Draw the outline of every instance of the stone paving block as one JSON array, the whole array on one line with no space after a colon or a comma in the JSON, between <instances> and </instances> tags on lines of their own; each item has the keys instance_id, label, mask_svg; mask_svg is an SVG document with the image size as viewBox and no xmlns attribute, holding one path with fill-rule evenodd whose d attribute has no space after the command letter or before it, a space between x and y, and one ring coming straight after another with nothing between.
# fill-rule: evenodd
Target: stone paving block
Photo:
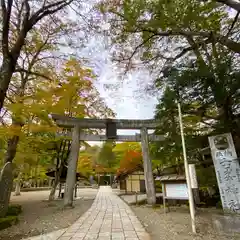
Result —
<instances>
[{"instance_id":1,"label":"stone paving block","mask_svg":"<svg viewBox=\"0 0 240 240\"><path fill-rule=\"evenodd\" d=\"M134 231L134 229L133 225L129 224L130 225L123 225L124 232L125 231Z\"/></svg>"},{"instance_id":2,"label":"stone paving block","mask_svg":"<svg viewBox=\"0 0 240 240\"><path fill-rule=\"evenodd\" d=\"M129 237L136 238L137 236L137 235L135 231L124 231L125 238L126 237L131 238Z\"/></svg>"},{"instance_id":3,"label":"stone paving block","mask_svg":"<svg viewBox=\"0 0 240 240\"><path fill-rule=\"evenodd\" d=\"M96 240L98 238L98 234L89 234L91 233L87 234L84 238L84 240Z\"/></svg>"},{"instance_id":4,"label":"stone paving block","mask_svg":"<svg viewBox=\"0 0 240 240\"><path fill-rule=\"evenodd\" d=\"M112 234L112 238L123 237L124 237L124 233L122 232L113 232Z\"/></svg>"},{"instance_id":5,"label":"stone paving block","mask_svg":"<svg viewBox=\"0 0 240 240\"><path fill-rule=\"evenodd\" d=\"M80 228L90 228L91 226L91 224L84 223L83 226L82 224Z\"/></svg>"},{"instance_id":6,"label":"stone paving block","mask_svg":"<svg viewBox=\"0 0 240 240\"><path fill-rule=\"evenodd\" d=\"M77 232L82 233L87 233L89 230L89 228L81 228L77 230Z\"/></svg>"},{"instance_id":7,"label":"stone paving block","mask_svg":"<svg viewBox=\"0 0 240 240\"><path fill-rule=\"evenodd\" d=\"M112 227L111 225L112 229L122 229L124 227L121 225L112 225Z\"/></svg>"},{"instance_id":8,"label":"stone paving block","mask_svg":"<svg viewBox=\"0 0 240 240\"><path fill-rule=\"evenodd\" d=\"M100 232L111 232L110 228L108 227L106 228L102 228L101 227Z\"/></svg>"},{"instance_id":9,"label":"stone paving block","mask_svg":"<svg viewBox=\"0 0 240 240\"><path fill-rule=\"evenodd\" d=\"M90 229L89 232L90 234L94 234L99 233L100 229Z\"/></svg>"},{"instance_id":10,"label":"stone paving block","mask_svg":"<svg viewBox=\"0 0 240 240\"><path fill-rule=\"evenodd\" d=\"M138 228L134 228L136 232L145 232L145 229L142 227L136 227Z\"/></svg>"},{"instance_id":11,"label":"stone paving block","mask_svg":"<svg viewBox=\"0 0 240 240\"><path fill-rule=\"evenodd\" d=\"M57 239L60 240L70 240L72 238L69 236L64 236L66 237L62 236L59 238Z\"/></svg>"},{"instance_id":12,"label":"stone paving block","mask_svg":"<svg viewBox=\"0 0 240 240\"><path fill-rule=\"evenodd\" d=\"M61 236L66 237L71 237L76 233L74 232L67 232L67 231Z\"/></svg>"},{"instance_id":13,"label":"stone paving block","mask_svg":"<svg viewBox=\"0 0 240 240\"><path fill-rule=\"evenodd\" d=\"M139 240L139 238L126 238L126 240Z\"/></svg>"},{"instance_id":14,"label":"stone paving block","mask_svg":"<svg viewBox=\"0 0 240 240\"><path fill-rule=\"evenodd\" d=\"M111 237L111 232L100 232L98 236L101 237Z\"/></svg>"},{"instance_id":15,"label":"stone paving block","mask_svg":"<svg viewBox=\"0 0 240 240\"><path fill-rule=\"evenodd\" d=\"M67 229L66 232L69 233L73 233L78 232L76 231L80 228L71 228L71 227Z\"/></svg>"},{"instance_id":16,"label":"stone paving block","mask_svg":"<svg viewBox=\"0 0 240 240\"><path fill-rule=\"evenodd\" d=\"M78 238L80 238L83 237L81 238L85 237L86 233L76 233L73 235L73 239Z\"/></svg>"}]
</instances>

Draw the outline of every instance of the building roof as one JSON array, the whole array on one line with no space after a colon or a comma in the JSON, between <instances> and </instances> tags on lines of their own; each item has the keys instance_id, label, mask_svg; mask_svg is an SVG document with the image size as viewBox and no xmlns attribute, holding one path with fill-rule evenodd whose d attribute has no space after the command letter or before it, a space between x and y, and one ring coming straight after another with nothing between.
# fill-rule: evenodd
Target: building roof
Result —
<instances>
[{"instance_id":1,"label":"building roof","mask_svg":"<svg viewBox=\"0 0 240 240\"><path fill-rule=\"evenodd\" d=\"M130 175L134 172L139 171L143 171L143 166L140 164L130 169L127 169L117 173L116 176L116 180L120 180L124 179L129 175Z\"/></svg>"},{"instance_id":2,"label":"building roof","mask_svg":"<svg viewBox=\"0 0 240 240\"><path fill-rule=\"evenodd\" d=\"M163 181L181 181L186 180L186 179L185 175L170 174L172 175L168 175L158 176L154 179L156 180Z\"/></svg>"}]
</instances>

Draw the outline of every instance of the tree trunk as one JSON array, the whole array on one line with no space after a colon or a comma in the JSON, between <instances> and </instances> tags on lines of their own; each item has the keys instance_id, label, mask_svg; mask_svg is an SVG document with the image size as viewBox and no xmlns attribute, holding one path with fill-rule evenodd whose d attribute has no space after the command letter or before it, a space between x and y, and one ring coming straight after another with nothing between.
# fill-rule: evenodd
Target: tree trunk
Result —
<instances>
[{"instance_id":1,"label":"tree trunk","mask_svg":"<svg viewBox=\"0 0 240 240\"><path fill-rule=\"evenodd\" d=\"M9 139L8 142L7 150L5 155L5 159L4 161L5 163L10 162L12 162L16 154L18 142L19 142L19 136L14 135L14 136Z\"/></svg>"},{"instance_id":2,"label":"tree trunk","mask_svg":"<svg viewBox=\"0 0 240 240\"><path fill-rule=\"evenodd\" d=\"M16 183L15 190L15 196L18 196L22 194L20 192L21 188L21 172L19 172Z\"/></svg>"},{"instance_id":3,"label":"tree trunk","mask_svg":"<svg viewBox=\"0 0 240 240\"><path fill-rule=\"evenodd\" d=\"M4 160L5 163L8 163L9 161L11 164L16 154L18 142L19 142L19 136L15 135L8 140L8 144L7 149ZM13 184L13 178L11 177L10 176L8 180L9 184L6 186L10 189L6 189L6 192L11 192ZM5 196L3 192L0 192L0 198L8 198L8 197L6 194ZM6 205L5 207L7 210L9 203L9 198L7 201L7 199L4 201ZM21 128L21 124L15 122L14 125ZM1 90L1 82L0 83L0 92ZM1 104L1 98L0 100L0 106ZM0 81L1 81L1 77L0 76ZM0 107L1 109L1 105Z\"/></svg>"},{"instance_id":4,"label":"tree trunk","mask_svg":"<svg viewBox=\"0 0 240 240\"><path fill-rule=\"evenodd\" d=\"M50 201L54 200L55 196L56 189L60 181L60 179L63 167L64 167L64 163L62 159L61 158L60 166L58 170L58 166L56 166L55 177L51 190L49 197L49 201Z\"/></svg>"},{"instance_id":5,"label":"tree trunk","mask_svg":"<svg viewBox=\"0 0 240 240\"><path fill-rule=\"evenodd\" d=\"M9 56L7 57L4 56L2 65L0 69L0 112L3 106L6 95L10 81L15 70L16 65L16 61Z\"/></svg>"},{"instance_id":6,"label":"tree trunk","mask_svg":"<svg viewBox=\"0 0 240 240\"><path fill-rule=\"evenodd\" d=\"M73 197L76 180L76 175L77 163L79 155L80 141L80 130L78 126L75 126L72 130L72 140L71 149L69 157L68 168L66 181L64 195L64 206L67 207L69 206L72 207L73 201Z\"/></svg>"},{"instance_id":7,"label":"tree trunk","mask_svg":"<svg viewBox=\"0 0 240 240\"><path fill-rule=\"evenodd\" d=\"M7 212L11 194L13 180L12 167L12 163L9 162L5 164L0 173L0 218L5 216Z\"/></svg>"},{"instance_id":8,"label":"tree trunk","mask_svg":"<svg viewBox=\"0 0 240 240\"><path fill-rule=\"evenodd\" d=\"M56 181L54 180L50 193L49 197L49 201L53 201L55 199L55 195L56 189L58 185L59 181Z\"/></svg>"},{"instance_id":9,"label":"tree trunk","mask_svg":"<svg viewBox=\"0 0 240 240\"><path fill-rule=\"evenodd\" d=\"M38 178L37 179L38 169L38 165L36 165L34 173L34 187L37 188L38 186L38 182L37 184Z\"/></svg>"}]
</instances>

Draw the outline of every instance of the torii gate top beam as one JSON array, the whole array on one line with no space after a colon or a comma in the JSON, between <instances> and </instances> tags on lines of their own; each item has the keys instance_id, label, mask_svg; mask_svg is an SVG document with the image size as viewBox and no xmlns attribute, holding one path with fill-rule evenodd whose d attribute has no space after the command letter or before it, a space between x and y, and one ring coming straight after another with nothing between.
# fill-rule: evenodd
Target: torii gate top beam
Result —
<instances>
[{"instance_id":1,"label":"torii gate top beam","mask_svg":"<svg viewBox=\"0 0 240 240\"><path fill-rule=\"evenodd\" d=\"M66 128L72 128L75 126L77 126L82 129L90 128L97 129L106 129L108 123L113 122L111 123L116 123L116 128L119 129L139 129L143 128L152 129L156 129L157 127L157 123L156 121L151 119L145 120L137 120L117 119L100 119L76 118L70 117L54 114L52 114L52 119L56 122L58 126Z\"/></svg>"}]
</instances>

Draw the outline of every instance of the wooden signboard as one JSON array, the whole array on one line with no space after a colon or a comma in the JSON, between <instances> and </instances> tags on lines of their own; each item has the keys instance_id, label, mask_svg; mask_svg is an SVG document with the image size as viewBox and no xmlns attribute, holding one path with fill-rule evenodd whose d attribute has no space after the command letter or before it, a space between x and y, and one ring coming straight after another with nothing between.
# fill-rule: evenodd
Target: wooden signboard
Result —
<instances>
[{"instance_id":1,"label":"wooden signboard","mask_svg":"<svg viewBox=\"0 0 240 240\"><path fill-rule=\"evenodd\" d=\"M160 180L162 184L162 193L163 199L164 211L166 214L166 200L189 200L188 193L187 183L186 182L185 177L181 179L177 179L177 178L174 180L164 179L163 181L163 178L159 177L160 178L156 178L156 180ZM168 209L169 211L169 206Z\"/></svg>"},{"instance_id":2,"label":"wooden signboard","mask_svg":"<svg viewBox=\"0 0 240 240\"><path fill-rule=\"evenodd\" d=\"M184 200L188 200L188 195L187 184L185 183L165 183L165 198L168 199Z\"/></svg>"}]
</instances>

